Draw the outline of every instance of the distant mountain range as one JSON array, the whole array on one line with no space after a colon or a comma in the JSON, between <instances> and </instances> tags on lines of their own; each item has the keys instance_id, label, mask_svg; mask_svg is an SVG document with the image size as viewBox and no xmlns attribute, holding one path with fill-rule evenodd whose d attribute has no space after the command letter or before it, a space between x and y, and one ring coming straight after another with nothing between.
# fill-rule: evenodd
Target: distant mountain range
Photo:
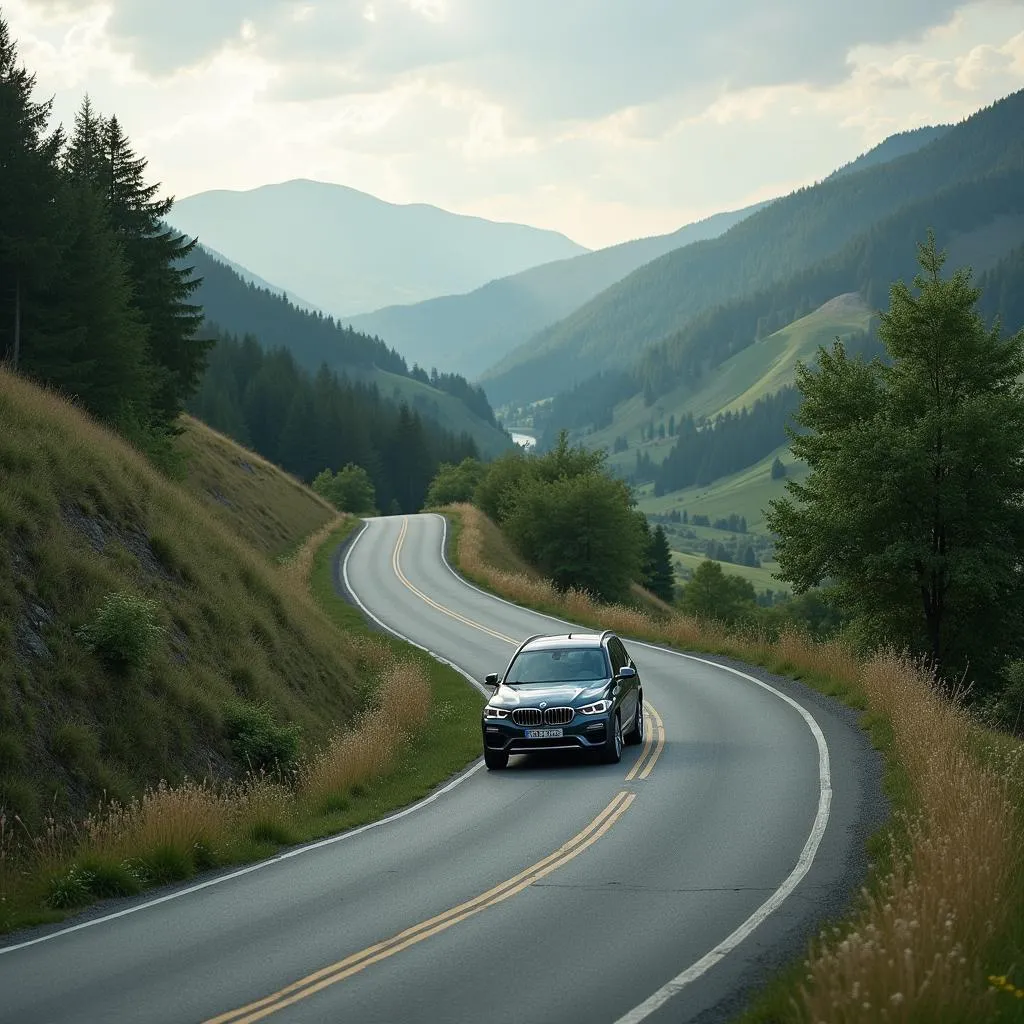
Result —
<instances>
[{"instance_id":1,"label":"distant mountain range","mask_svg":"<svg viewBox=\"0 0 1024 1024\"><path fill-rule=\"evenodd\" d=\"M582 254L589 251L557 232L450 213L429 205L396 205L344 186L297 179L242 192L213 190L177 201L170 219L176 227L249 272L329 313L348 317L394 304L416 302L442 295L470 291L490 281L542 264Z\"/></svg>"},{"instance_id":2,"label":"distant mountain range","mask_svg":"<svg viewBox=\"0 0 1024 1024\"><path fill-rule=\"evenodd\" d=\"M532 268L486 284L467 294L445 296L410 305L391 306L362 316L347 318L355 329L383 337L409 360L427 367L437 365L475 378L540 329L557 321L639 267L668 252L697 241L717 237L766 204L762 203L738 211L721 213L686 226L670 234L639 239Z\"/></svg>"},{"instance_id":3,"label":"distant mountain range","mask_svg":"<svg viewBox=\"0 0 1024 1024\"><path fill-rule=\"evenodd\" d=\"M827 261L890 216L963 183L1024 166L1024 95L1021 91L951 128L910 133L885 143L860 160L860 169L851 169L774 202L739 223L719 237L676 249L641 267L506 356L481 379L494 405L541 400L568 389L600 371L620 370L636 363L650 346L690 331L726 305L776 289L802 274L825 268ZM1005 221L990 227L991 237L974 245L975 256L992 262L1008 252L1017 237ZM838 294L860 286L837 273L835 290L803 305L804 312ZM914 217L906 221L910 234L903 243L913 260L913 245L929 224ZM756 321L732 331L730 345L750 344L758 333ZM971 202L983 202L984 185L971 193ZM1010 204L1012 194L999 191L998 199ZM987 220L999 219L994 208L986 212ZM960 233L982 224L959 226Z\"/></svg>"}]
</instances>

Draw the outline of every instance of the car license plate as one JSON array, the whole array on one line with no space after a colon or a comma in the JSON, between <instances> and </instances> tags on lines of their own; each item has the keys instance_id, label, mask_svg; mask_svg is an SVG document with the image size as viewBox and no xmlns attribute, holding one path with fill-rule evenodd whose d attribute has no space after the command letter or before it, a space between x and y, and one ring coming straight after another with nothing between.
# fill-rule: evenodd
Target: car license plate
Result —
<instances>
[{"instance_id":1,"label":"car license plate","mask_svg":"<svg viewBox=\"0 0 1024 1024\"><path fill-rule=\"evenodd\" d=\"M559 728L536 728L526 730L525 735L527 739L550 739L563 737L563 729Z\"/></svg>"}]
</instances>

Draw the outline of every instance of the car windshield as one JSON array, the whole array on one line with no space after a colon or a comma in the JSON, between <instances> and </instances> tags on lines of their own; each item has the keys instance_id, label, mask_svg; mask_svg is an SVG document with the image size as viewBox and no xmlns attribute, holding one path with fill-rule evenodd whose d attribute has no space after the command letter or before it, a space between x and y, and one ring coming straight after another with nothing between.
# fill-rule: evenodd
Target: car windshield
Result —
<instances>
[{"instance_id":1,"label":"car windshield","mask_svg":"<svg viewBox=\"0 0 1024 1024\"><path fill-rule=\"evenodd\" d=\"M506 684L563 683L605 679L608 674L605 659L601 648L585 648L559 649L523 651L514 661L505 680Z\"/></svg>"}]
</instances>

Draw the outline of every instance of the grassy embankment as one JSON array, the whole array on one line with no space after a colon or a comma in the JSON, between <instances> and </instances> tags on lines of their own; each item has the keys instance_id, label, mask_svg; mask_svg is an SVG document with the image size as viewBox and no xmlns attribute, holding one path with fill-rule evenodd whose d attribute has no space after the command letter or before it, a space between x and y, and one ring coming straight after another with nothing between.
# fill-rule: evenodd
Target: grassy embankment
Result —
<instances>
[{"instance_id":1,"label":"grassy embankment","mask_svg":"<svg viewBox=\"0 0 1024 1024\"><path fill-rule=\"evenodd\" d=\"M961 706L935 693L926 674L905 659L887 652L862 660L837 642L816 643L797 633L785 633L778 638L734 632L675 613L658 617L623 606L599 605L582 593L562 594L522 566L498 529L473 507L461 506L448 510L454 520L452 556L462 573L504 597L568 619L685 649L732 656L799 679L864 711L864 724L887 760L886 788L895 810L891 824L869 842L875 869L849 914L815 940L806 958L787 971L755 1001L743 1023L868 1024L880 1022L1024 1021L1024 876L1020 854L1024 816L1024 755L1019 741L981 729Z\"/></svg>"},{"instance_id":2,"label":"grassy embankment","mask_svg":"<svg viewBox=\"0 0 1024 1024\"><path fill-rule=\"evenodd\" d=\"M345 829L421 796L477 755L479 697L458 674L393 641L375 636L332 594L329 551L353 528L287 475L194 422L187 423L184 444L190 455L190 479L179 485L157 474L138 453L62 400L0 371L0 930L58 917L74 906L191 874L205 867L266 856L280 845ZM294 726L300 738L297 760L287 774L249 774L235 725L238 708L262 707L274 730ZM116 624L121 641L145 636L144 657L120 662L94 638L100 611L113 593L136 613ZM278 556L295 552L284 566Z\"/></svg>"}]
</instances>

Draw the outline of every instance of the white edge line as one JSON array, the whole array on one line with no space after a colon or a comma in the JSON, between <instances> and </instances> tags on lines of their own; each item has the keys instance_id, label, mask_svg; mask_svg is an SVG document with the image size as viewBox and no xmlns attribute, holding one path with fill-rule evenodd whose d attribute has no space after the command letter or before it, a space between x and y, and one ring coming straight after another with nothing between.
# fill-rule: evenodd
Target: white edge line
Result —
<instances>
[{"instance_id":1,"label":"white edge line","mask_svg":"<svg viewBox=\"0 0 1024 1024\"><path fill-rule=\"evenodd\" d=\"M122 910L70 926L24 942L0 947L0 956L46 942L92 927L122 918L258 871L309 852L315 851L355 837L370 830L395 822L436 801L477 772L484 765L481 759L436 791L419 801L389 816L327 838L303 845L229 873ZM350 545L343 563L343 569L346 587L363 612L390 632L459 672L487 696L487 691L466 671L450 661L441 658L387 626L366 609L349 585L347 572L348 556L369 525L365 520L363 528Z\"/></svg>"},{"instance_id":2,"label":"white edge line","mask_svg":"<svg viewBox=\"0 0 1024 1024\"><path fill-rule=\"evenodd\" d=\"M830 757L825 736L812 714L796 700L769 684L747 673L711 660L639 640L628 640L631 644L704 664L728 672L762 688L794 708L806 723L816 742L819 759L819 799L816 815L810 832L794 868L775 892L728 936L700 959L666 983L643 1002L617 1020L614 1024L639 1024L730 953L788 898L810 870L824 835L829 820L832 796ZM447 519L435 512L444 524L441 549L442 560L452 575L469 588L502 603L521 610L532 611L487 591L467 580L453 569L447 558ZM542 612L533 612L546 620L573 627L577 625Z\"/></svg>"}]
</instances>

